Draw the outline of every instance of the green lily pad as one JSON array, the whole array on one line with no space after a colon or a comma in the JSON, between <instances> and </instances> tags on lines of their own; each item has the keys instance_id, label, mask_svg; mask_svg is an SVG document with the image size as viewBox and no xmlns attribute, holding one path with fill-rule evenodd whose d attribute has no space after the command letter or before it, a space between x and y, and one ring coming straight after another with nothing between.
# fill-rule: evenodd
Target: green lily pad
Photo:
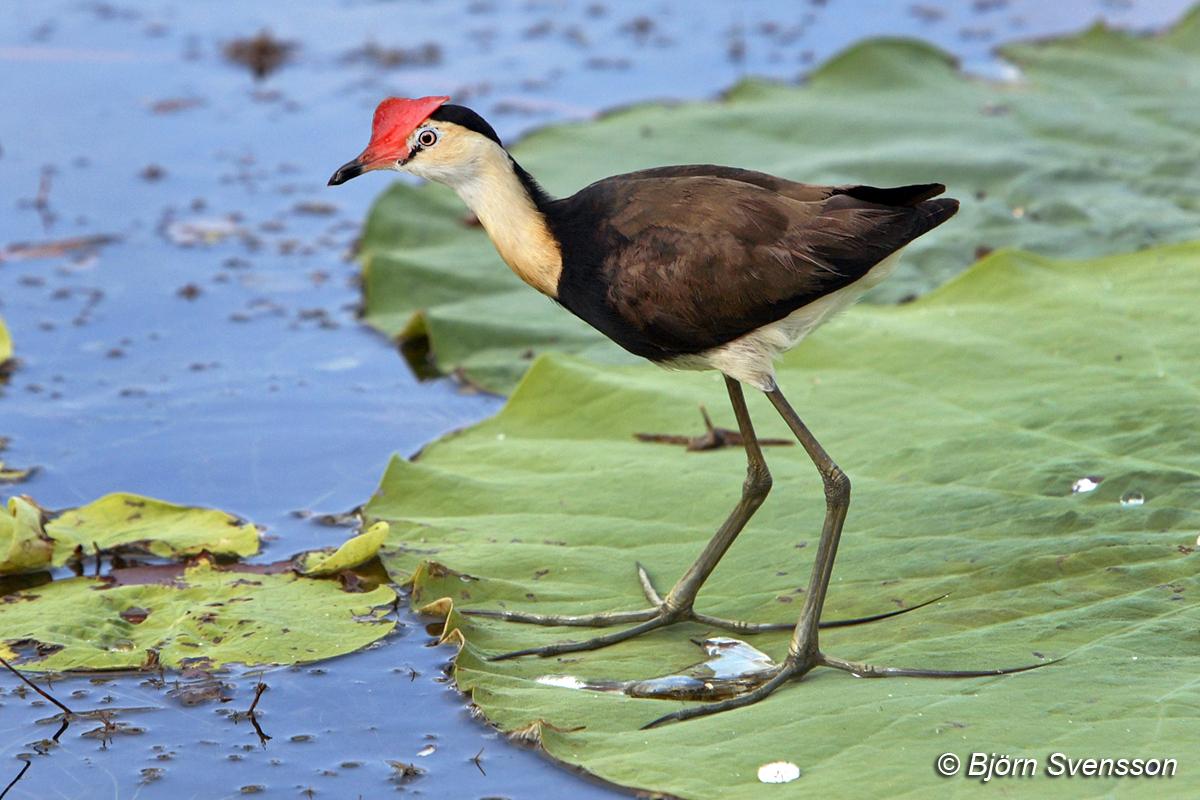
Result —
<instances>
[{"instance_id":1,"label":"green lily pad","mask_svg":"<svg viewBox=\"0 0 1200 800\"><path fill-rule=\"evenodd\" d=\"M45 533L42 526L42 511L26 499L14 497L8 500L6 513L0 513L0 575L16 574L43 570L50 566L55 544Z\"/></svg>"},{"instance_id":2,"label":"green lily pad","mask_svg":"<svg viewBox=\"0 0 1200 800\"><path fill-rule=\"evenodd\" d=\"M220 510L184 506L128 493L114 493L82 506L55 514L47 513L26 496L9 499L9 516L0 516L0 551L7 549L14 554L12 559L0 558L0 575L64 565L80 554L93 555L98 551L104 553L146 554L162 558L179 559L207 553L221 557L245 557L258 553L259 541L256 526ZM45 542L53 546L47 551Z\"/></svg>"},{"instance_id":3,"label":"green lily pad","mask_svg":"<svg viewBox=\"0 0 1200 800\"><path fill-rule=\"evenodd\" d=\"M210 668L225 664L270 665L308 662L352 652L386 635L396 624L387 615L396 597L392 589L383 586L366 593L344 592L336 581L309 579L290 572L267 574L245 567L221 569L204 559L192 567L154 567L114 571L114 580L76 578L53 582L7 595L0 604L0 656L19 661L22 670L109 670L161 665L173 669L197 664Z\"/></svg>"},{"instance_id":4,"label":"green lily pad","mask_svg":"<svg viewBox=\"0 0 1200 800\"><path fill-rule=\"evenodd\" d=\"M618 784L688 798L833 797L966 796L978 782L936 778L933 764L940 753L993 752L1046 760L1049 755L1180 758L1168 793L1182 797L1200 792L1200 774L1183 760L1200 745L1199 639L1200 434L1195 423L1200 381L1191 298L1200 296L1200 243L1088 261L1058 261L1022 252L995 253L936 292L902 306L859 306L820 330L787 358L779 382L818 437L854 480L854 496L826 609L826 620L884 611L948 593L950 599L887 622L823 633L822 647L841 657L881 664L951 669L1014 666L1064 656L1065 661L1022 675L967 680L860 679L822 668L751 707L647 731L638 728L681 703L568 688L570 678L599 683L682 673L701 656L691 640L716 632L695 623L671 627L601 651L554 659L484 660L491 654L587 635L585 630L509 624L458 614L463 607L571 613L644 608L634 563L643 563L665 592L739 497L745 462L738 448L699 453L634 440L638 432L695 433L695 405L705 402L719 425L733 426L719 376L597 364L557 354L539 359L497 417L427 448L416 462L394 460L365 514L392 523L384 563L396 580L412 582L414 603L448 615L448 636L458 642L456 684L504 731L539 739L549 755ZM768 449L776 489L704 587L697 607L709 613L757 621L792 621L802 603L824 507L821 485L802 448ZM1052 780L1031 779L1038 797L1097 795L1162 796L1163 781ZM768 403L755 392L749 404L761 436L788 435ZM757 769L777 760L797 765L801 778L764 788ZM787 636L772 633L747 640L777 660L786 652Z\"/></svg>"},{"instance_id":5,"label":"green lily pad","mask_svg":"<svg viewBox=\"0 0 1200 800\"><path fill-rule=\"evenodd\" d=\"M375 558L384 542L390 527L385 523L378 523L371 526L364 532L351 538L334 550L304 552L297 560L297 572L311 577L330 576L361 565Z\"/></svg>"},{"instance_id":6,"label":"green lily pad","mask_svg":"<svg viewBox=\"0 0 1200 800\"><path fill-rule=\"evenodd\" d=\"M965 76L948 54L916 41L874 40L852 48L820 67L799 87L746 80L716 102L634 106L586 123L551 126L526 137L514 154L553 193L563 197L606 175L669 163L726 163L818 183L862 182L883 185L943 181L964 204L958 218L910 246L900 270L867 298L883 302L923 293L956 274L986 249L1019 246L1049 255L1088 257L1195 238L1200 220L1200 8L1162 36L1146 37L1096 27L1079 36L1005 48L1003 54L1022 69L1022 79L998 84ZM381 197L368 218L362 248L366 321L387 334L409 340L426 336L438 364L494 391L509 392L536 354L553 349L623 360L625 354L577 319L524 285L503 265L481 229L463 224L468 212L444 187L397 184Z\"/></svg>"},{"instance_id":7,"label":"green lily pad","mask_svg":"<svg viewBox=\"0 0 1200 800\"><path fill-rule=\"evenodd\" d=\"M257 527L223 511L184 506L128 493L113 493L80 507L68 510L50 519L45 526L47 535L55 541L54 565L58 566L67 562L80 546L87 555L98 549L105 552L120 550L148 553L157 557L178 559L206 552L217 556L244 557L258 553L259 541Z\"/></svg>"}]
</instances>

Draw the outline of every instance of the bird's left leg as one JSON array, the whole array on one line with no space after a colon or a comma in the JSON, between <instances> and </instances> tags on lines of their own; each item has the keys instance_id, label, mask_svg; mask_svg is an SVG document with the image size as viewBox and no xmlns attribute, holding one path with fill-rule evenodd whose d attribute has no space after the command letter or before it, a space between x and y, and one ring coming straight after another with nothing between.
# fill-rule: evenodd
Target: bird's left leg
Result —
<instances>
[{"instance_id":1,"label":"bird's left leg","mask_svg":"<svg viewBox=\"0 0 1200 800\"><path fill-rule=\"evenodd\" d=\"M772 479L755 432L740 383L726 375L726 387L747 455L747 471L740 500L698 557L664 598L657 592L644 568L638 564L639 581L651 607L633 611L606 612L584 615L547 615L516 611L484 609L464 609L464 615L500 619L505 621L553 626L600 627L640 623L629 629L577 642L565 642L503 654L493 660L529 655L548 656L603 647L676 622L692 620L702 624L746 634L794 629L794 623L753 623L721 618L694 611L694 605L698 592L730 546L763 502L771 489ZM859 618L818 622L820 628L840 627L876 621L912 611L942 599L938 597L917 605Z\"/></svg>"},{"instance_id":2,"label":"bird's left leg","mask_svg":"<svg viewBox=\"0 0 1200 800\"><path fill-rule=\"evenodd\" d=\"M913 677L958 678L994 676L1026 671L1053 663L1049 661L1020 667L977 670L947 670L883 667L844 660L821 652L818 641L819 622L850 501L850 480L828 454L793 409L779 389L767 392L769 398L809 456L822 478L826 502L825 517L804 606L793 632L786 657L769 680L752 690L724 701L693 706L660 717L647 724L646 728L707 715L752 704L766 697L787 681L803 677L815 667L824 666L849 672L859 677Z\"/></svg>"}]
</instances>

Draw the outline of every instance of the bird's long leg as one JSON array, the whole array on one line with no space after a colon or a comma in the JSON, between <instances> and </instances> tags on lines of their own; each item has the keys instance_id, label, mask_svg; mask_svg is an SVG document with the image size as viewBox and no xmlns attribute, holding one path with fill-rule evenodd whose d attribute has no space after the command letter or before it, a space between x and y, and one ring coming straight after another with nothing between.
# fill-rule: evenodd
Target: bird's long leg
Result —
<instances>
[{"instance_id":1,"label":"bird's long leg","mask_svg":"<svg viewBox=\"0 0 1200 800\"><path fill-rule=\"evenodd\" d=\"M642 565L638 565L639 580L651 607L633 611L605 612L583 615L554 615L505 610L465 609L463 614L529 624L575 627L603 627L646 622L649 627L638 625L635 629L640 633L667 624L691 619L703 624L745 634L790 630L795 627L793 623L751 623L698 613L693 609L697 594L722 557L765 499L771 488L772 480L751 420L740 383L726 375L726 386L747 454L747 472L741 499L698 557L665 597L659 595ZM819 627L839 627L868 623L904 614L943 599L938 597L910 607L853 619L818 622ZM593 649L609 645L628 637L616 633L577 643L570 643L574 649ZM497 658L509 658L518 655L550 655L565 652L561 643L505 655Z\"/></svg>"},{"instance_id":2,"label":"bird's long leg","mask_svg":"<svg viewBox=\"0 0 1200 800\"><path fill-rule=\"evenodd\" d=\"M809 456L822 478L826 500L826 511L804 605L789 646L789 660L815 662L818 652L818 626L850 500L851 485L848 477L828 454L789 404L780 389L776 387L766 394Z\"/></svg>"},{"instance_id":3,"label":"bird's long leg","mask_svg":"<svg viewBox=\"0 0 1200 800\"><path fill-rule=\"evenodd\" d=\"M763 699L788 680L801 677L817 666L826 666L849 672L860 677L914 677L959 678L994 676L1031 670L1054 662L1046 662L1018 667L980 670L942 670L884 667L848 661L824 654L819 649L818 637L819 621L850 500L850 481L807 428L777 387L766 394L811 459L822 477L826 499L826 512L804 606L793 633L785 660L770 679L753 690L723 701L689 707L657 718L643 727L648 728L746 706Z\"/></svg>"},{"instance_id":4,"label":"bird's long leg","mask_svg":"<svg viewBox=\"0 0 1200 800\"><path fill-rule=\"evenodd\" d=\"M740 500L698 557L664 598L663 607L671 612L690 615L698 592L743 528L765 500L772 486L772 479L754 430L740 382L728 376L724 376L727 389L744 445L747 458L747 471Z\"/></svg>"},{"instance_id":5,"label":"bird's long leg","mask_svg":"<svg viewBox=\"0 0 1200 800\"><path fill-rule=\"evenodd\" d=\"M693 606L699 590L738 535L765 499L771 487L771 477L754 431L740 383L726 375L726 386L747 454L747 474L738 503L695 561L663 599L657 603L657 594L644 570L639 569L643 589L656 607L645 611L589 615L583 618L558 617L559 624L592 624L609 625L627 621L641 621L634 627L579 642L565 642L502 654L492 660L500 660L527 655L547 656L601 648L666 625L694 618ZM475 615L496 617L513 621L535 621L522 614L493 611Z\"/></svg>"}]
</instances>

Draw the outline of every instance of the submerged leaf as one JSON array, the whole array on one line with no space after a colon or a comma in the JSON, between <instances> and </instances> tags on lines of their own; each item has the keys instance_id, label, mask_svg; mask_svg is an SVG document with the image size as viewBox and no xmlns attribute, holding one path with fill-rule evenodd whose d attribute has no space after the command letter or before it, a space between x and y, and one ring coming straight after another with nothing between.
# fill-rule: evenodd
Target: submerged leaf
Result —
<instances>
[{"instance_id":1,"label":"submerged leaf","mask_svg":"<svg viewBox=\"0 0 1200 800\"><path fill-rule=\"evenodd\" d=\"M58 566L67 562L79 546L89 556L97 548L105 552L121 549L142 552L164 558L181 558L207 552L214 555L244 557L258 552L259 540L255 526L219 510L183 506L134 494L114 493L83 506L66 511L50 519L45 526L46 534L55 541L54 562Z\"/></svg>"},{"instance_id":2,"label":"submerged leaf","mask_svg":"<svg viewBox=\"0 0 1200 800\"><path fill-rule=\"evenodd\" d=\"M396 596L388 586L366 593L343 592L336 581L309 579L285 570L276 574L217 568L206 560L189 568L115 571L113 580L79 578L57 581L6 596L0 604L0 655L13 661L32 647L36 655L21 662L22 670L125 669L148 665L175 668L200 665L212 667L234 662L248 665L305 663L354 651L386 635L396 624L386 616Z\"/></svg>"},{"instance_id":3,"label":"submerged leaf","mask_svg":"<svg viewBox=\"0 0 1200 800\"><path fill-rule=\"evenodd\" d=\"M364 532L349 539L334 551L310 551L303 554L297 559L297 569L302 574L315 577L334 575L348 569L360 566L376 556L388 533L388 523L377 523L372 525Z\"/></svg>"},{"instance_id":4,"label":"submerged leaf","mask_svg":"<svg viewBox=\"0 0 1200 800\"><path fill-rule=\"evenodd\" d=\"M752 168L807 182L890 185L942 181L964 203L959 217L909 246L899 270L868 297L888 302L925 292L960 271L980 252L1016 245L1054 256L1088 257L1194 238L1200 225L1200 148L1200 14L1198 9L1164 36L1144 37L1097 27L1079 36L1007 48L1002 52L1024 70L1019 82L991 83L963 75L948 54L914 41L876 40L853 47L824 65L799 86L744 81L718 102L635 106L586 123L548 126L520 142L514 155L554 193L562 197L610 174L666 164L713 163ZM481 229L462 224L466 211L444 187L395 184L372 210L362 242L366 320L384 333L406 339L427 337L440 365L494 391L509 392L536 354L552 349L627 361L629 357L579 320L525 286L503 265Z\"/></svg>"},{"instance_id":5,"label":"submerged leaf","mask_svg":"<svg viewBox=\"0 0 1200 800\"><path fill-rule=\"evenodd\" d=\"M996 253L944 288L910 305L858 307L820 331L787 357L779 382L819 439L854 479L854 495L825 614L826 620L868 614L950 593L948 601L886 622L823 633L821 646L834 655L884 665L954 669L1014 666L1065 655L1065 662L1016 676L969 680L861 679L822 669L747 708L647 731L638 728L681 703L549 686L537 680L630 681L683 671L696 660L693 639L716 632L697 623L672 627L596 652L555 659L485 660L490 654L595 634L589 630L511 624L457 613L462 606L567 614L645 608L634 565L645 564L663 592L687 567L738 498L746 460L735 448L697 454L636 443L632 431L677 429L700 401L717 410L724 388L716 374L668 373L649 366L608 368L563 356L540 358L498 417L425 449L417 462L395 459L365 514L392 524L384 562L395 579L413 582L413 602L447 615L447 637L462 644L454 672L458 685L503 730L539 739L552 756L624 786L689 798L763 797L758 771L767 761L795 763L804 777L769 790L780 797L892 797L898 786L929 786L938 753L996 752L1042 759L1055 750L1073 756L1179 757L1200 747L1200 653L1196 534L1200 527L1200 435L1195 424L1200 375L1191 298L1200 296L1200 243L1090 261L1064 262L1017 252ZM700 611L756 621L787 622L797 617L825 507L820 481L801 447L768 451L775 490L698 596ZM760 436L788 435L769 403L756 393L749 402ZM776 660L787 652L786 633L746 638ZM1197 794L1200 775L1181 764L1170 792ZM1044 796L1076 795L1078 786L1049 780L1038 791ZM1104 476L1089 493L1071 491L1082 476ZM1131 491L1145 498L1140 506L1120 502Z\"/></svg>"}]
</instances>

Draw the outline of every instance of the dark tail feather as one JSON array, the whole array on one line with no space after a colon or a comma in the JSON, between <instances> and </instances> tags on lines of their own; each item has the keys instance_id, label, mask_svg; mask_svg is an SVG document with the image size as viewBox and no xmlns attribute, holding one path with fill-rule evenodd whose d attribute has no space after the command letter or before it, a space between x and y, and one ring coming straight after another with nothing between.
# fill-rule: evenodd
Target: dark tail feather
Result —
<instances>
[{"instance_id":1,"label":"dark tail feather","mask_svg":"<svg viewBox=\"0 0 1200 800\"><path fill-rule=\"evenodd\" d=\"M925 232L938 226L955 215L959 208L959 201L952 198L939 198L922 202L917 207L925 216L926 223Z\"/></svg>"},{"instance_id":2,"label":"dark tail feather","mask_svg":"<svg viewBox=\"0 0 1200 800\"><path fill-rule=\"evenodd\" d=\"M889 188L881 188L863 185L839 187L835 190L834 194L842 194L868 202L889 206L913 206L943 193L947 188L941 183L932 183Z\"/></svg>"}]
</instances>

